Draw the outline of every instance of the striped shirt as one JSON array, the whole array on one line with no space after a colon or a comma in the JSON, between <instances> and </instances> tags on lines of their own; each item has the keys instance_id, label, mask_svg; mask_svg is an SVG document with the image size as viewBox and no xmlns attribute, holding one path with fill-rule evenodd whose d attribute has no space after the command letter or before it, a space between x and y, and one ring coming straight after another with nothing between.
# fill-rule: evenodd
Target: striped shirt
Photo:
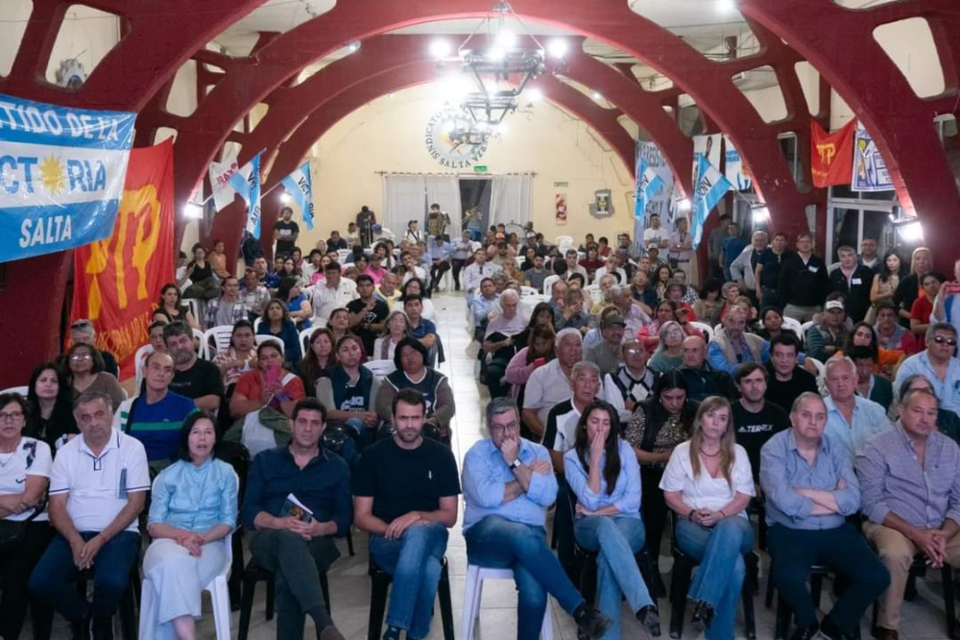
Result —
<instances>
[{"instance_id":1,"label":"striped shirt","mask_svg":"<svg viewBox=\"0 0 960 640\"><path fill-rule=\"evenodd\" d=\"M916 527L924 529L940 528L946 517L960 524L960 448L953 440L936 431L927 436L923 464L919 461L913 446L899 421L894 428L870 440L857 458L857 472L860 478L862 497L862 512L874 523L881 524L888 513L892 512Z\"/></svg>"}]
</instances>

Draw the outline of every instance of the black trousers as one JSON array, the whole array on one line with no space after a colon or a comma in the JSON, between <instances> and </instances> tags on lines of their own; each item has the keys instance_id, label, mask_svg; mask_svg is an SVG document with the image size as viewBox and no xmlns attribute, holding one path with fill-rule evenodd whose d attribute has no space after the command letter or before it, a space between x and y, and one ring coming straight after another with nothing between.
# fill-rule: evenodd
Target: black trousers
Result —
<instances>
[{"instance_id":1,"label":"black trousers","mask_svg":"<svg viewBox=\"0 0 960 640\"><path fill-rule=\"evenodd\" d=\"M817 530L792 529L781 525L772 525L767 533L768 547L772 560L771 578L780 594L795 613L799 626L810 626L818 621L806 583L812 564L823 564L836 573L845 585L828 617L840 631L850 635L858 628L860 619L871 603L885 591L890 583L889 573L877 556L869 547L864 537L849 523L833 529Z\"/></svg>"},{"instance_id":2,"label":"black trousers","mask_svg":"<svg viewBox=\"0 0 960 640\"><path fill-rule=\"evenodd\" d=\"M46 549L53 536L53 530L47 521L38 522L34 521L26 524L26 532L22 540L0 549L0 608L0 636L6 640L17 640L22 628L30 599L27 586L29 578L36 564ZM53 611L34 598L31 606L42 609L34 611L34 620L52 621ZM34 637L42 635L39 630L34 629Z\"/></svg>"},{"instance_id":3,"label":"black trousers","mask_svg":"<svg viewBox=\"0 0 960 640\"><path fill-rule=\"evenodd\" d=\"M461 287L459 278L461 270L464 268L466 261L464 260L453 259L452 261L453 277L455 285L455 290L459 291Z\"/></svg>"},{"instance_id":4,"label":"black trousers","mask_svg":"<svg viewBox=\"0 0 960 640\"><path fill-rule=\"evenodd\" d=\"M664 494L659 485L664 469L661 467L641 466L641 476L642 494L641 513L646 534L645 549L658 567L662 536L665 527L669 509L666 504Z\"/></svg>"},{"instance_id":5,"label":"black trousers","mask_svg":"<svg viewBox=\"0 0 960 640\"><path fill-rule=\"evenodd\" d=\"M432 264L430 272L431 287L434 291L438 289L442 278L445 273L450 270L451 266L449 261L442 261Z\"/></svg>"}]
</instances>

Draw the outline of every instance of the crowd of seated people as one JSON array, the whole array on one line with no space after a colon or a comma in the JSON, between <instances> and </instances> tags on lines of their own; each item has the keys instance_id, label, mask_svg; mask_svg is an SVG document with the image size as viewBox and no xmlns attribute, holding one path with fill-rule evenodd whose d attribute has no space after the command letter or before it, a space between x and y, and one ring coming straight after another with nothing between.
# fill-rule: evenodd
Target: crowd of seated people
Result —
<instances>
[{"instance_id":1,"label":"crowd of seated people","mask_svg":"<svg viewBox=\"0 0 960 640\"><path fill-rule=\"evenodd\" d=\"M429 631L450 528L457 524L461 493L468 561L481 566L512 569L519 596L517 638L538 638L549 594L587 638L621 638L622 601L651 636L660 636L659 599L666 595L659 569L664 536L700 566L686 593L709 640L730 640L756 537L749 515L759 507L767 529L770 578L797 618L796 640L854 638L865 610L877 600L880 639L897 639L905 583L917 553L933 567L960 562L960 362L956 359L959 285L934 273L931 252L918 248L909 261L841 246L831 273L803 233L794 252L780 233L769 246L762 231L745 243L725 228L708 279L698 292L683 242L652 226L636 246L628 236L554 247L532 232L524 240L495 227L479 242L428 237L413 224L397 247L386 240L343 256L347 241L336 234L304 258L294 245L270 267L258 257L239 281L223 270L222 249L196 250L186 279L165 287L142 359L142 382L130 399L116 378L116 358L98 349L90 321L71 326L72 345L61 359L35 368L26 395L0 394L0 639L18 639L29 607L51 621L54 611L68 621L74 638L111 639L112 619L137 568L156 592L152 609L139 613L165 637L195 640L201 590L223 568L230 539L241 522L257 564L284 577L277 581L277 635L283 640L302 637L304 617L311 617L320 640L343 638L325 601L321 577L340 555L333 541L355 527L369 534L371 562L395 580L382 638L424 638ZM468 299L480 379L490 393L484 423L489 436L471 447L458 470L450 445L457 399L445 374L433 302L447 274ZM203 302L203 325L230 328L230 345L204 360L194 337L194 319L180 291ZM824 565L844 584L831 611L819 619L805 584L812 565ZM245 479L217 456L219 444L239 441L254 458ZM597 559L597 608L579 591L580 548ZM551 551L544 525L552 506L558 552ZM95 585L90 601L73 587L82 572Z\"/></svg>"}]
</instances>

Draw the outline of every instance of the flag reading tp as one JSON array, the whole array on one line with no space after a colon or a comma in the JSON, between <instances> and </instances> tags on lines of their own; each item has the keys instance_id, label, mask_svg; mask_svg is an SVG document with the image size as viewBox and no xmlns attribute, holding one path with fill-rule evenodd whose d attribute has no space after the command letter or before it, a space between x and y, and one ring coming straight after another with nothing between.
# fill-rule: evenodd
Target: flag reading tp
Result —
<instances>
[{"instance_id":1,"label":"flag reading tp","mask_svg":"<svg viewBox=\"0 0 960 640\"><path fill-rule=\"evenodd\" d=\"M158 146L132 150L122 197L110 236L78 249L74 253L75 288L71 313L72 321L82 318L90 319L96 328L97 347L115 353L121 370L121 379L133 375L135 351L148 342L148 329L156 301L164 284L174 280L174 208L173 145L170 139Z\"/></svg>"},{"instance_id":2,"label":"flag reading tp","mask_svg":"<svg viewBox=\"0 0 960 640\"><path fill-rule=\"evenodd\" d=\"M128 163L136 114L67 108L0 95L0 263L72 249L109 236L118 210Z\"/></svg>"}]
</instances>

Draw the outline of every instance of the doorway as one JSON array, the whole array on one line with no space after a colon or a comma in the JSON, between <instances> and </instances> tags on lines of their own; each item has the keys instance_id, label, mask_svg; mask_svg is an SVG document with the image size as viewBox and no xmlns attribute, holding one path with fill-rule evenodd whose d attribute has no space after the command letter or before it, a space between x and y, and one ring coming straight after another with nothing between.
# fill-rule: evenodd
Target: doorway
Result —
<instances>
[{"instance_id":1,"label":"doorway","mask_svg":"<svg viewBox=\"0 0 960 640\"><path fill-rule=\"evenodd\" d=\"M489 216L492 186L492 178L484 177L461 177L459 181L462 217L462 228L471 230L471 241L482 241L483 234L489 225Z\"/></svg>"}]
</instances>

